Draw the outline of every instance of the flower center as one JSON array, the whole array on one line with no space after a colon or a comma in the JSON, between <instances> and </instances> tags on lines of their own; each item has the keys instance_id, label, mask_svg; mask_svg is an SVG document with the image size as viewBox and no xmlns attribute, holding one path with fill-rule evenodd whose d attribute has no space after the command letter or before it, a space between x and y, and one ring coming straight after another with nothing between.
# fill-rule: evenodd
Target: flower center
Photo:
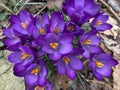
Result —
<instances>
[{"instance_id":1,"label":"flower center","mask_svg":"<svg viewBox=\"0 0 120 90\"><path fill-rule=\"evenodd\" d=\"M65 57L64 60L66 64L68 64L70 60L68 57Z\"/></svg>"},{"instance_id":2,"label":"flower center","mask_svg":"<svg viewBox=\"0 0 120 90\"><path fill-rule=\"evenodd\" d=\"M27 22L22 22L21 24L24 29L28 28L27 27L28 22L26 21Z\"/></svg>"},{"instance_id":3,"label":"flower center","mask_svg":"<svg viewBox=\"0 0 120 90\"><path fill-rule=\"evenodd\" d=\"M98 26L102 24L102 21L100 20L96 22L95 25L96 26Z\"/></svg>"},{"instance_id":4,"label":"flower center","mask_svg":"<svg viewBox=\"0 0 120 90\"><path fill-rule=\"evenodd\" d=\"M45 30L41 28L40 28L39 32L41 33L39 34L43 34L41 35L45 34Z\"/></svg>"},{"instance_id":5,"label":"flower center","mask_svg":"<svg viewBox=\"0 0 120 90\"><path fill-rule=\"evenodd\" d=\"M24 59L28 58L29 54L28 54L24 52L20 54L22 54L21 60L22 59Z\"/></svg>"},{"instance_id":6,"label":"flower center","mask_svg":"<svg viewBox=\"0 0 120 90\"><path fill-rule=\"evenodd\" d=\"M82 42L84 45L89 44L87 45L91 44L91 40L87 40L89 39L86 40Z\"/></svg>"},{"instance_id":7,"label":"flower center","mask_svg":"<svg viewBox=\"0 0 120 90\"><path fill-rule=\"evenodd\" d=\"M41 87L37 85L34 90L45 90L45 87Z\"/></svg>"},{"instance_id":8,"label":"flower center","mask_svg":"<svg viewBox=\"0 0 120 90\"><path fill-rule=\"evenodd\" d=\"M50 46L54 49L56 49L58 47L58 43L50 43Z\"/></svg>"},{"instance_id":9,"label":"flower center","mask_svg":"<svg viewBox=\"0 0 120 90\"><path fill-rule=\"evenodd\" d=\"M98 61L95 61L95 65L100 68L104 66L104 64Z\"/></svg>"},{"instance_id":10,"label":"flower center","mask_svg":"<svg viewBox=\"0 0 120 90\"><path fill-rule=\"evenodd\" d=\"M75 30L74 26L70 25L69 28L70 31L74 31Z\"/></svg>"},{"instance_id":11,"label":"flower center","mask_svg":"<svg viewBox=\"0 0 120 90\"><path fill-rule=\"evenodd\" d=\"M35 75L38 75L39 71L39 67L38 69L37 67L33 69L31 73Z\"/></svg>"},{"instance_id":12,"label":"flower center","mask_svg":"<svg viewBox=\"0 0 120 90\"><path fill-rule=\"evenodd\" d=\"M57 27L54 29L54 33L57 33L55 34L59 33L59 29Z\"/></svg>"}]
</instances>

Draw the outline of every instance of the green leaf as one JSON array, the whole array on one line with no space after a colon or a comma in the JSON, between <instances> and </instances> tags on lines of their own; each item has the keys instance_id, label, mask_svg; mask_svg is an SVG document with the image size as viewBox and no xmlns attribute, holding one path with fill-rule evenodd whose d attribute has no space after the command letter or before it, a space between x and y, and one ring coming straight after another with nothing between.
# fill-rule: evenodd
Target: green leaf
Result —
<instances>
[{"instance_id":1,"label":"green leaf","mask_svg":"<svg viewBox=\"0 0 120 90\"><path fill-rule=\"evenodd\" d=\"M6 13L0 13L0 19L1 21L6 19L6 18L8 14Z\"/></svg>"},{"instance_id":2,"label":"green leaf","mask_svg":"<svg viewBox=\"0 0 120 90\"><path fill-rule=\"evenodd\" d=\"M0 47L3 47L4 45L0 40Z\"/></svg>"}]
</instances>

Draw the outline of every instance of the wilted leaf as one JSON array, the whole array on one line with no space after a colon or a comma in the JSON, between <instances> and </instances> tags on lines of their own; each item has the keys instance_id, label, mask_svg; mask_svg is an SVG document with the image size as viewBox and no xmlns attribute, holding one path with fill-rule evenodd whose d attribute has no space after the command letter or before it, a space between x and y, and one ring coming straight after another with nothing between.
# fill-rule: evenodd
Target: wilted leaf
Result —
<instances>
[{"instance_id":1,"label":"wilted leaf","mask_svg":"<svg viewBox=\"0 0 120 90\"><path fill-rule=\"evenodd\" d=\"M47 0L47 5L49 9L54 9L63 7L62 6L62 4L63 0Z\"/></svg>"}]
</instances>

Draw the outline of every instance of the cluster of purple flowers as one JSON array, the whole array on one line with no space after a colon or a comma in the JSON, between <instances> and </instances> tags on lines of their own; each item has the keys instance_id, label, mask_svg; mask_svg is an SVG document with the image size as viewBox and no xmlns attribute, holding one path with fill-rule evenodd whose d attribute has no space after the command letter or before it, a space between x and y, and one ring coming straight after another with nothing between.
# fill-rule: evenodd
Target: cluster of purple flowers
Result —
<instances>
[{"instance_id":1,"label":"cluster of purple flowers","mask_svg":"<svg viewBox=\"0 0 120 90\"><path fill-rule=\"evenodd\" d=\"M12 51L12 53L8 56L8 60L14 64L14 66L13 70L15 75L20 77L24 77L28 90L52 90L52 86L50 82L47 77L49 71L46 64L51 59L53 66L57 68L56 69L59 74L65 74L72 80L76 78L76 71L83 69L83 64L80 57L78 57L82 55L85 58L89 59L90 63L90 67L93 73L98 80L103 80L101 79L105 76L107 77L111 75L111 67L116 65L119 63L109 55L104 53L102 49L98 46L101 42L101 38L96 34L100 31L104 31L110 29L112 26L106 22L108 20L108 16L101 12L98 4L95 4L94 0L65 0L63 3L62 7L62 11L56 11L49 15L45 12L42 17L37 16L33 16L25 10L21 10L19 14L17 15L11 15L10 21L11 25L12 26L3 30L4 34L6 37L3 42L8 50ZM87 31L82 28L87 22L90 26L90 30ZM47 59L47 61L44 57L46 56L50 59ZM69 19L65 20L65 18L66 17Z\"/></svg>"}]
</instances>

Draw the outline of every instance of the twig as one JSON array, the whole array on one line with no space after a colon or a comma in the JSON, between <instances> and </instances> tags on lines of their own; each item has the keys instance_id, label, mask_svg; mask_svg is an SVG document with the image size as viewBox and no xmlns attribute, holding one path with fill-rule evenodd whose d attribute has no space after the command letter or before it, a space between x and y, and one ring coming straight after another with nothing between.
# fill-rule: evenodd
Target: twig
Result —
<instances>
[{"instance_id":1,"label":"twig","mask_svg":"<svg viewBox=\"0 0 120 90\"><path fill-rule=\"evenodd\" d=\"M10 12L13 13L13 11L11 10L6 6L2 3L0 1L0 6L1 6Z\"/></svg>"},{"instance_id":2,"label":"twig","mask_svg":"<svg viewBox=\"0 0 120 90\"><path fill-rule=\"evenodd\" d=\"M34 15L35 16L36 16L41 12L48 6L46 5L41 9L39 9L41 10Z\"/></svg>"},{"instance_id":3,"label":"twig","mask_svg":"<svg viewBox=\"0 0 120 90\"><path fill-rule=\"evenodd\" d=\"M116 18L119 23L120 23L120 18L117 14L106 2L102 0L99 0L100 2L106 6L109 10Z\"/></svg>"},{"instance_id":4,"label":"twig","mask_svg":"<svg viewBox=\"0 0 120 90\"><path fill-rule=\"evenodd\" d=\"M25 5L25 4L29 2L29 0L26 0L25 2L20 8L17 12L16 14L18 14L22 9Z\"/></svg>"},{"instance_id":5,"label":"twig","mask_svg":"<svg viewBox=\"0 0 120 90\"><path fill-rule=\"evenodd\" d=\"M86 82L91 83L92 82L102 84L106 86L110 89L113 90L113 88L108 84L101 81L94 80L90 80L85 77L86 76L81 75L81 76Z\"/></svg>"},{"instance_id":6,"label":"twig","mask_svg":"<svg viewBox=\"0 0 120 90\"><path fill-rule=\"evenodd\" d=\"M91 82L102 84L108 87L109 89L113 90L113 88L109 85L103 82L95 80L90 80L86 79L86 81L90 83Z\"/></svg>"},{"instance_id":7,"label":"twig","mask_svg":"<svg viewBox=\"0 0 120 90\"><path fill-rule=\"evenodd\" d=\"M84 86L83 82L80 75L79 74L78 72L77 75L77 76L81 84L82 88L82 90L86 90Z\"/></svg>"}]
</instances>

